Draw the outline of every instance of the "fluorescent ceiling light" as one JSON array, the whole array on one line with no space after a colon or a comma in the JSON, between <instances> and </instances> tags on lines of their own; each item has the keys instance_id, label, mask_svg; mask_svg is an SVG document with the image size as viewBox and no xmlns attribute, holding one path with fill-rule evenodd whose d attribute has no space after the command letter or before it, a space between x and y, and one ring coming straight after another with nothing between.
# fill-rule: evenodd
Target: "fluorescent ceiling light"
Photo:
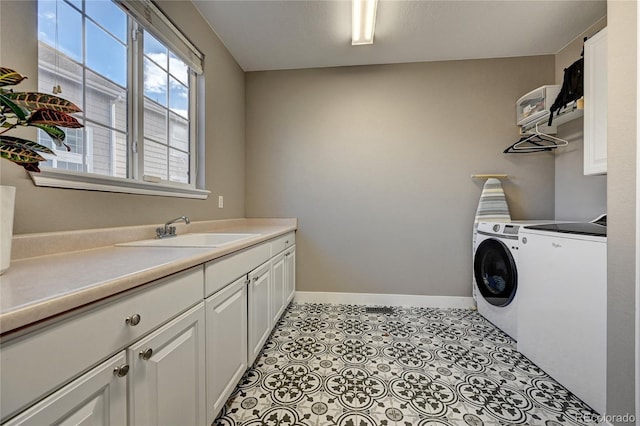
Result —
<instances>
[{"instance_id":1,"label":"fluorescent ceiling light","mask_svg":"<svg viewBox=\"0 0 640 426\"><path fill-rule=\"evenodd\" d=\"M356 45L373 44L374 33L377 4L377 0L352 0L352 45Z\"/></svg>"}]
</instances>

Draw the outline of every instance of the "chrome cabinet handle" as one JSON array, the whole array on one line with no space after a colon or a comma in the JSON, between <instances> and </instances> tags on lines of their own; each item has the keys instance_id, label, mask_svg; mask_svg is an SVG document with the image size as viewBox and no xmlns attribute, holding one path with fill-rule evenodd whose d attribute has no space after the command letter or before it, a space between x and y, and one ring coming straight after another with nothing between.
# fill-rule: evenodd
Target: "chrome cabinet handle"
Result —
<instances>
[{"instance_id":1,"label":"chrome cabinet handle","mask_svg":"<svg viewBox=\"0 0 640 426\"><path fill-rule=\"evenodd\" d=\"M253 282L257 282L259 278L259 276L255 276L257 277L253 277L252 280Z\"/></svg>"},{"instance_id":2,"label":"chrome cabinet handle","mask_svg":"<svg viewBox=\"0 0 640 426\"><path fill-rule=\"evenodd\" d=\"M245 280L244 284L247 285L251 283L251 281L247 279L248 280Z\"/></svg>"},{"instance_id":3,"label":"chrome cabinet handle","mask_svg":"<svg viewBox=\"0 0 640 426\"><path fill-rule=\"evenodd\" d=\"M131 316L125 318L125 323L128 325L132 326L136 326L139 324L141 320L141 316L139 314L135 314Z\"/></svg>"},{"instance_id":4,"label":"chrome cabinet handle","mask_svg":"<svg viewBox=\"0 0 640 426\"><path fill-rule=\"evenodd\" d=\"M153 352L152 348L149 348L145 350L139 352L139 357L145 361L150 359L153 354Z\"/></svg>"},{"instance_id":5,"label":"chrome cabinet handle","mask_svg":"<svg viewBox=\"0 0 640 426\"><path fill-rule=\"evenodd\" d=\"M123 364L123 365L115 367L113 371L113 374L117 377L125 377L128 373L130 368L128 364Z\"/></svg>"},{"instance_id":6,"label":"chrome cabinet handle","mask_svg":"<svg viewBox=\"0 0 640 426\"><path fill-rule=\"evenodd\" d=\"M285 244L289 244L289 241L287 240L286 239Z\"/></svg>"}]
</instances>

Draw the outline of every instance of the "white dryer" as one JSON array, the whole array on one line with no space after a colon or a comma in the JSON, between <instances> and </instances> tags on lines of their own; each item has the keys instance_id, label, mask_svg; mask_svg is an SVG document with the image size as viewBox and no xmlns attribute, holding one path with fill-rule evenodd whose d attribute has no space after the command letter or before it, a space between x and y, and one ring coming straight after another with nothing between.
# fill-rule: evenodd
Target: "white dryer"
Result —
<instances>
[{"instance_id":1,"label":"white dryer","mask_svg":"<svg viewBox=\"0 0 640 426\"><path fill-rule=\"evenodd\" d=\"M519 230L526 225L535 225L551 223L557 223L552 220L535 220L531 221L493 222L482 222L478 223L476 243L474 249L474 281L473 296L476 301L478 312L484 317L512 338L517 341L518 299L517 295L518 283L518 252L520 245Z\"/></svg>"},{"instance_id":2,"label":"white dryer","mask_svg":"<svg viewBox=\"0 0 640 426\"><path fill-rule=\"evenodd\" d=\"M607 323L607 260L606 219L601 218L593 223L569 223L529 226L520 231L521 245L519 266L522 273L520 282L518 318L518 350L570 391L600 414L604 414L606 409Z\"/></svg>"}]
</instances>

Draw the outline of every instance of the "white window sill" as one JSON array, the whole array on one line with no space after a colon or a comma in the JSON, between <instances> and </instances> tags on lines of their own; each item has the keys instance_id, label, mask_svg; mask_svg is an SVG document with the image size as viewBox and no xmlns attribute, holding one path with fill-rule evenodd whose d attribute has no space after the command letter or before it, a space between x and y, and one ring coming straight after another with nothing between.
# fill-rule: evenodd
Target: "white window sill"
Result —
<instances>
[{"instance_id":1,"label":"white window sill","mask_svg":"<svg viewBox=\"0 0 640 426\"><path fill-rule=\"evenodd\" d=\"M206 199L211 191L193 188L183 185L164 182L156 183L139 181L121 178L104 176L95 174L83 173L64 171L43 167L40 173L34 172L30 172L30 176L36 186L98 191L134 194L173 197L196 199Z\"/></svg>"}]
</instances>

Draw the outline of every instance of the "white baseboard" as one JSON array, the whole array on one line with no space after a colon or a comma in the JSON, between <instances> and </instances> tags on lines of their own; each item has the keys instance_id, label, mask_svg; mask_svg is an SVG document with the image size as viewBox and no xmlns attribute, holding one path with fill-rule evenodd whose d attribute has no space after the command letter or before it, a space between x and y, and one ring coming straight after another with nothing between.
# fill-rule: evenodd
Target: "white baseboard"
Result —
<instances>
[{"instance_id":1,"label":"white baseboard","mask_svg":"<svg viewBox=\"0 0 640 426\"><path fill-rule=\"evenodd\" d=\"M296 291L295 300L298 303L320 303L343 304L366 305L377 305L403 307L423 307L446 308L475 308L475 303L472 297L436 296L414 295L384 294L352 293L330 292L310 292Z\"/></svg>"}]
</instances>

